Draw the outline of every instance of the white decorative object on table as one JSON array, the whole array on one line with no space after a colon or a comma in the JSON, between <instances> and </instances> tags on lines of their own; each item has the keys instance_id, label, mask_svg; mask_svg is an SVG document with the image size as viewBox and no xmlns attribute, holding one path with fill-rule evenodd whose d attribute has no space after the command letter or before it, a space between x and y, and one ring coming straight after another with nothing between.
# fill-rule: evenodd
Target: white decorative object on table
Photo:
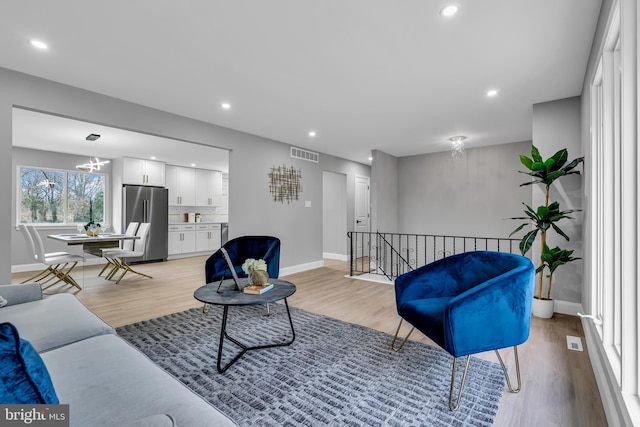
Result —
<instances>
[{"instance_id":1,"label":"white decorative object on table","mask_svg":"<svg viewBox=\"0 0 640 427\"><path fill-rule=\"evenodd\" d=\"M263 285L267 283L269 276L267 270L267 266L266 262L262 259L257 260L252 258L249 258L243 263L242 268L247 275L250 281L250 284L257 285Z\"/></svg>"}]
</instances>

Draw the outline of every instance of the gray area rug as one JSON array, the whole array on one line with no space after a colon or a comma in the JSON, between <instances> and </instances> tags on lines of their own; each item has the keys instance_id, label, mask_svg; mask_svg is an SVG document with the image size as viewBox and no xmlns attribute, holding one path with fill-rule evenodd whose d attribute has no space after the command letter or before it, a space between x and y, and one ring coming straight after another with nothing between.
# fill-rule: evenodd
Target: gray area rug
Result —
<instances>
[{"instance_id":1,"label":"gray area rug","mask_svg":"<svg viewBox=\"0 0 640 427\"><path fill-rule=\"evenodd\" d=\"M143 352L156 363L232 418L241 426L491 426L503 391L504 378L498 364L472 357L460 407L456 413L448 410L448 397L452 357L442 349L410 341L399 353L390 349L391 336L368 328L291 308L297 340L290 346L251 351L246 354L224 374L219 374L215 368L222 311L221 307L212 306L207 314L195 309L118 328L117 333ZM246 344L255 345L288 340L290 329L284 305L273 303L270 316L266 316L264 307L230 307L228 322L228 334ZM223 362L230 360L238 349L235 345L226 341Z\"/></svg>"}]
</instances>

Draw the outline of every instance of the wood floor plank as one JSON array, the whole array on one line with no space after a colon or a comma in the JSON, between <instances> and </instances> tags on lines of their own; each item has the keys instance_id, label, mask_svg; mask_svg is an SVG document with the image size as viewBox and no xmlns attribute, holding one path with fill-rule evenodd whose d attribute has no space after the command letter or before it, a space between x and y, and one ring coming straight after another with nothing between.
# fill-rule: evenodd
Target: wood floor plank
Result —
<instances>
[{"instance_id":1,"label":"wood floor plank","mask_svg":"<svg viewBox=\"0 0 640 427\"><path fill-rule=\"evenodd\" d=\"M521 393L513 394L505 390L494 426L563 426L608 426L587 352L567 350L566 335L580 336L585 343L580 321L576 317L556 314L552 320L533 318L530 339L519 348L523 387ZM88 307L110 325L116 327L181 311L202 305L193 298L193 291L204 283L204 263L207 257L191 257L160 263L136 265L136 269L153 276L153 280L128 273L118 285L97 277L101 266L78 267L73 275L83 286L83 291L78 291L66 285L57 285L49 289L47 293L69 292L74 294ZM348 278L348 263L326 259L324 267L282 277L297 285L298 291L288 300L290 305L315 313L372 328L393 335L399 320L395 307L395 293L392 285L365 281ZM513 366L513 350L505 350L500 352L508 365ZM410 339L433 345L427 337L415 331ZM29 277L29 272L13 274L12 280L15 284ZM478 356L489 360L498 361L492 351ZM405 324L401 333L406 333L410 328Z\"/></svg>"}]
</instances>

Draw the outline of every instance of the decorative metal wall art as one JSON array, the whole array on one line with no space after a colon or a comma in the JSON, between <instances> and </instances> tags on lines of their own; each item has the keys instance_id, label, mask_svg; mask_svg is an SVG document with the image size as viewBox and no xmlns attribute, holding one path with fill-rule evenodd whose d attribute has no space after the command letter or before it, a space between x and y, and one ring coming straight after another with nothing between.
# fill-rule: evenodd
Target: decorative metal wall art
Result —
<instances>
[{"instance_id":1,"label":"decorative metal wall art","mask_svg":"<svg viewBox=\"0 0 640 427\"><path fill-rule=\"evenodd\" d=\"M300 182L302 177L300 169L295 169L294 166L288 167L285 165L280 166L273 166L268 174L269 182L269 189L274 201L284 203L285 199L288 204L293 200L298 200L302 189L301 183Z\"/></svg>"}]
</instances>

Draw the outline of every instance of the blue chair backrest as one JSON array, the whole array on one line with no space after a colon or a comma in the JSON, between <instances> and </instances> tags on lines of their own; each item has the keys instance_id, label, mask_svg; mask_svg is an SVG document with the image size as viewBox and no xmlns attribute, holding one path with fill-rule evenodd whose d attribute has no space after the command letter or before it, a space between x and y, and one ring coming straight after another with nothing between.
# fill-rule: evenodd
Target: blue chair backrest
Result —
<instances>
[{"instance_id":1,"label":"blue chair backrest","mask_svg":"<svg viewBox=\"0 0 640 427\"><path fill-rule=\"evenodd\" d=\"M262 259L267 263L267 269L270 278L278 278L279 274L280 242L278 238L271 236L243 236L228 241L222 246L227 251L232 262L239 277L247 277L241 267L245 260L249 258ZM205 273L206 283L210 283L224 279L231 279L232 277L221 251L218 250L208 258L205 264Z\"/></svg>"}]
</instances>

